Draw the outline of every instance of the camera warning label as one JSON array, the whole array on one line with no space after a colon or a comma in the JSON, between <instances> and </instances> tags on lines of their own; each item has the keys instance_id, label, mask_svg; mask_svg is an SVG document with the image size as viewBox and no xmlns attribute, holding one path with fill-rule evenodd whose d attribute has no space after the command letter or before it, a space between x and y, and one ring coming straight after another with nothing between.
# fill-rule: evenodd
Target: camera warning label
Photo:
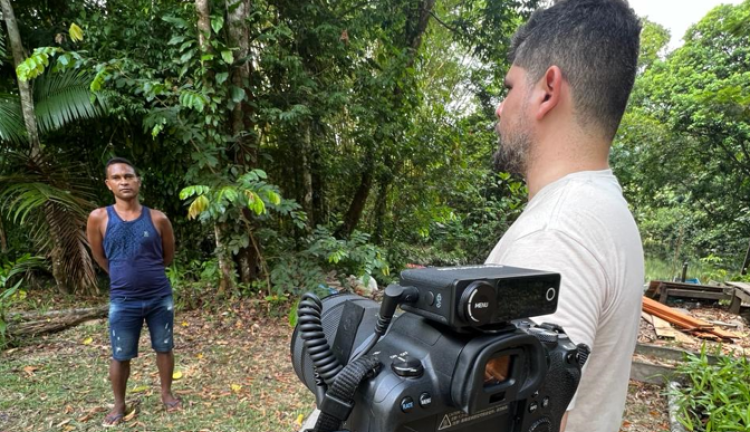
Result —
<instances>
[{"instance_id":1,"label":"camera warning label","mask_svg":"<svg viewBox=\"0 0 750 432\"><path fill-rule=\"evenodd\" d=\"M510 406L506 404L480 411L470 415L460 411L449 413L444 415L438 426L437 431L445 431L450 430L459 426L465 426L471 423L486 419L487 417L507 412Z\"/></svg>"}]
</instances>

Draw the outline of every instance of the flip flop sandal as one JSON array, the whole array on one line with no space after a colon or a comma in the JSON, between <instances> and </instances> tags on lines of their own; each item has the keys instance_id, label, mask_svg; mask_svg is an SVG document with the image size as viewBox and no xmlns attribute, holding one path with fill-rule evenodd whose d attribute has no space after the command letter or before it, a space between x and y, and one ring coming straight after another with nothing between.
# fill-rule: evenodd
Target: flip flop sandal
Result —
<instances>
[{"instance_id":1,"label":"flip flop sandal","mask_svg":"<svg viewBox=\"0 0 750 432\"><path fill-rule=\"evenodd\" d=\"M106 416L102 424L102 427L106 428L110 428L116 426L121 423L124 417L124 413L117 413L119 414L111 415L111 414Z\"/></svg>"},{"instance_id":2,"label":"flip flop sandal","mask_svg":"<svg viewBox=\"0 0 750 432\"><path fill-rule=\"evenodd\" d=\"M177 399L171 402L163 402L166 410L168 413L180 411L182 409L181 404L181 399Z\"/></svg>"}]
</instances>

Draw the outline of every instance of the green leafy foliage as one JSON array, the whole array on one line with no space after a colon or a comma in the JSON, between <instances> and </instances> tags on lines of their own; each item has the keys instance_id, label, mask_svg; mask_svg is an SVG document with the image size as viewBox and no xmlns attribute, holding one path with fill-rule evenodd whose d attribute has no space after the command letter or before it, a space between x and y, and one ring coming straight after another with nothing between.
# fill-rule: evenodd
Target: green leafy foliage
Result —
<instances>
[{"instance_id":1,"label":"green leafy foliage","mask_svg":"<svg viewBox=\"0 0 750 432\"><path fill-rule=\"evenodd\" d=\"M34 257L29 254L25 254L12 261L3 257L0 263L0 349L4 348L8 341L7 336L8 312L13 305L23 301L26 297L26 291L21 288L24 281L24 275L35 269L45 269L45 261L43 257Z\"/></svg>"},{"instance_id":2,"label":"green leafy foliage","mask_svg":"<svg viewBox=\"0 0 750 432\"><path fill-rule=\"evenodd\" d=\"M686 362L678 366L676 372L685 375L686 381L680 390L674 394L679 407L678 420L688 431L742 431L750 428L750 409L747 402L750 398L750 361L744 357L721 356L716 364L710 363L705 345L699 355L689 355Z\"/></svg>"},{"instance_id":3,"label":"green leafy foliage","mask_svg":"<svg viewBox=\"0 0 750 432\"><path fill-rule=\"evenodd\" d=\"M301 251L293 254L283 253L276 259L270 275L274 291L277 295L291 294L296 296L306 291L325 291L328 277L342 280L351 275L367 279L374 277L381 281L391 282L390 268L385 258L385 251L369 243L369 235L355 231L349 240L338 239L325 227L319 227L302 241L305 246Z\"/></svg>"},{"instance_id":4,"label":"green leafy foliage","mask_svg":"<svg viewBox=\"0 0 750 432\"><path fill-rule=\"evenodd\" d=\"M83 35L84 37L83 30L75 23L71 23L69 30L69 33L71 40L78 42L83 41Z\"/></svg>"},{"instance_id":5,"label":"green leafy foliage","mask_svg":"<svg viewBox=\"0 0 750 432\"><path fill-rule=\"evenodd\" d=\"M50 58L63 50L53 47L44 47L40 48L36 48L31 55L15 68L19 80L27 81L31 80L42 74L49 65Z\"/></svg>"},{"instance_id":6,"label":"green leafy foliage","mask_svg":"<svg viewBox=\"0 0 750 432\"><path fill-rule=\"evenodd\" d=\"M747 26L738 26L736 22L749 14L750 3L718 6L686 33L684 46L667 55L663 55L667 31L647 22L642 38L642 73L637 79L630 106L622 123L612 154L613 165L621 180L626 196L633 205L647 251L664 259L681 261L711 254L724 258L726 270L738 269L750 235L750 136L748 100L750 53L746 42L750 34Z\"/></svg>"}]
</instances>

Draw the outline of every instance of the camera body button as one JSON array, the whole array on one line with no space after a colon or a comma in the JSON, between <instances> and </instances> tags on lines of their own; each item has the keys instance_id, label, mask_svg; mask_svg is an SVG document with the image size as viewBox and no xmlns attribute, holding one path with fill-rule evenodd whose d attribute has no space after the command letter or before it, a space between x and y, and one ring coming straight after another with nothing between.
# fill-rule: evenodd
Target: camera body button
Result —
<instances>
[{"instance_id":1,"label":"camera body button","mask_svg":"<svg viewBox=\"0 0 750 432\"><path fill-rule=\"evenodd\" d=\"M422 408L426 408L430 406L432 402L432 397L430 393L425 392L420 395L419 399L419 403Z\"/></svg>"},{"instance_id":2,"label":"camera body button","mask_svg":"<svg viewBox=\"0 0 750 432\"><path fill-rule=\"evenodd\" d=\"M411 412L413 410L414 406L414 402L412 397L408 396L407 396L402 399L400 404L402 412L407 413Z\"/></svg>"}]
</instances>

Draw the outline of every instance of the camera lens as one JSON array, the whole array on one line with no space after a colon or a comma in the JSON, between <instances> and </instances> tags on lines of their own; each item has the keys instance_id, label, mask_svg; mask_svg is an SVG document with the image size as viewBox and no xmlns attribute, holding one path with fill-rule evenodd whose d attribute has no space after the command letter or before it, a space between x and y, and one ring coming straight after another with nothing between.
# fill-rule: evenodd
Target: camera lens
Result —
<instances>
[{"instance_id":1,"label":"camera lens","mask_svg":"<svg viewBox=\"0 0 750 432\"><path fill-rule=\"evenodd\" d=\"M510 369L511 355L496 355L489 359L485 365L484 380L484 389L505 382L509 377Z\"/></svg>"}]
</instances>

